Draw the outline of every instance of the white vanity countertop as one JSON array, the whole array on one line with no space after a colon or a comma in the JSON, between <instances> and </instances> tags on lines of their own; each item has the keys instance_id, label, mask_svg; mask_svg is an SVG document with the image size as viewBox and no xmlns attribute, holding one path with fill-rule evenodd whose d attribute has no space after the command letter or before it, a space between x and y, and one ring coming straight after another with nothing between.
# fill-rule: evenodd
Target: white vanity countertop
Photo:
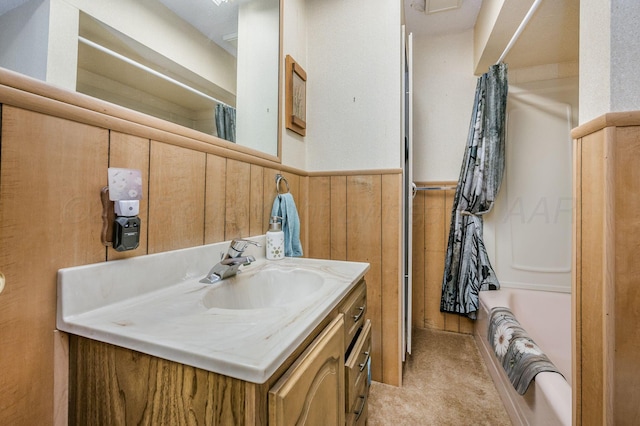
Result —
<instances>
[{"instance_id":1,"label":"white vanity countertop","mask_svg":"<svg viewBox=\"0 0 640 426\"><path fill-rule=\"evenodd\" d=\"M264 383L320 322L358 282L369 268L367 263L295 258L272 261L264 259L264 249L251 247L245 252L256 257L257 261L241 269L240 275L259 274L261 270L275 267L285 269L303 268L320 274L325 278L322 287L308 296L279 307L231 310L205 307L204 296L220 283L204 284L199 281L227 249L228 242L115 261L64 269L58 272L58 297L57 328L63 331L255 383ZM234 277L220 282L230 286ZM251 239L264 243L264 236Z\"/></svg>"}]
</instances>

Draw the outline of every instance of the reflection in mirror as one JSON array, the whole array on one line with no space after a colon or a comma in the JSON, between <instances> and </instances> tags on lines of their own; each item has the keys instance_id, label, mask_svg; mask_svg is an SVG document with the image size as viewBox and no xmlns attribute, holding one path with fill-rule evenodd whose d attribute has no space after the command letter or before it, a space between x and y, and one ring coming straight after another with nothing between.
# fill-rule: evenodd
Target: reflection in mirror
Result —
<instances>
[{"instance_id":1,"label":"reflection in mirror","mask_svg":"<svg viewBox=\"0 0 640 426\"><path fill-rule=\"evenodd\" d=\"M280 0L232 0L228 2L208 0L67 0L63 2L47 0L9 0L0 4L0 66L61 86L194 129L274 156L278 155L278 108Z\"/></svg>"}]
</instances>

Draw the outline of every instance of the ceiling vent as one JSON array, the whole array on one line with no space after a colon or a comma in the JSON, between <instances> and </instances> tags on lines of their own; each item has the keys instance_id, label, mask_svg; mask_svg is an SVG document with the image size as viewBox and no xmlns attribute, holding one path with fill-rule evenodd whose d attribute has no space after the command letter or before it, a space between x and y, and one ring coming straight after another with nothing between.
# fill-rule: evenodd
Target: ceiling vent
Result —
<instances>
[{"instance_id":1,"label":"ceiling vent","mask_svg":"<svg viewBox=\"0 0 640 426\"><path fill-rule=\"evenodd\" d=\"M426 7L425 11L427 14L431 14L446 11L460 8L462 0L426 0Z\"/></svg>"}]
</instances>

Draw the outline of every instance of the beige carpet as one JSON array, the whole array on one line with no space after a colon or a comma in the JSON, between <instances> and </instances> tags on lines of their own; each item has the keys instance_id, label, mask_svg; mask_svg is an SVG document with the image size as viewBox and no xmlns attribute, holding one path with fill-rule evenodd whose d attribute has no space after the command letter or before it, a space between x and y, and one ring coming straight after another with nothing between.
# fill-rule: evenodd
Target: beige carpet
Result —
<instances>
[{"instance_id":1,"label":"beige carpet","mask_svg":"<svg viewBox=\"0 0 640 426\"><path fill-rule=\"evenodd\" d=\"M494 385L484 364L472 336L434 330L414 329L412 355L408 356L404 370L403 387L396 387L373 382L370 389L368 426L387 425L401 426L418 425L471 425L510 426L511 423Z\"/></svg>"}]
</instances>

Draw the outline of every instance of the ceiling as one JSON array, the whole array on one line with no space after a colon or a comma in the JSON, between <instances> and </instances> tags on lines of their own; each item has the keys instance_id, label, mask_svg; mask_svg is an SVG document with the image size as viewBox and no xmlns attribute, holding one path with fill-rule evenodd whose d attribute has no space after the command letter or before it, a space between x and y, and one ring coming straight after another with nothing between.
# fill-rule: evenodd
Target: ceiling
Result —
<instances>
[{"instance_id":1,"label":"ceiling","mask_svg":"<svg viewBox=\"0 0 640 426\"><path fill-rule=\"evenodd\" d=\"M525 68L539 65L578 61L579 43L579 0L543 0L504 61L512 68ZM404 8L407 30L417 37L435 37L462 32L474 27L483 0L438 0L438 3L445 2L460 3L460 8L429 14L420 10L424 0L404 0ZM493 61L497 61L506 44L505 37L496 37L502 40ZM496 24L496 28L516 28L519 22ZM478 68L486 68L486 64L481 64ZM430 2L435 0L426 0L427 7ZM506 41L512 37L507 34Z\"/></svg>"},{"instance_id":2,"label":"ceiling","mask_svg":"<svg viewBox=\"0 0 640 426\"><path fill-rule=\"evenodd\" d=\"M540 6L505 59L511 68L524 68L538 65L577 61L579 49L579 0L542 0ZM462 32L474 28L483 0L403 0L407 30L417 37L435 37ZM207 36L216 40L230 52L234 53L234 47L219 41L222 36L238 31L233 26L234 19L229 19L228 13L237 13L238 1L215 8L211 0L160 0L163 4L191 22ZM1 0L0 5L0 15L23 4L28 0ZM425 7L445 10L429 14L423 11ZM503 23L503 27L513 28L517 23ZM493 47L502 53L504 41L499 41L502 45ZM487 64L478 63L477 69L485 69ZM493 60L498 60L499 52Z\"/></svg>"},{"instance_id":3,"label":"ceiling","mask_svg":"<svg viewBox=\"0 0 640 426\"><path fill-rule=\"evenodd\" d=\"M460 1L460 7L439 12L428 14L426 10L429 6L429 1L421 0L404 0L404 6L406 25L409 32L413 32L414 36L436 36L450 34L459 33L474 27L482 1L483 0L464 0ZM426 4L425 8L421 7Z\"/></svg>"}]
</instances>

